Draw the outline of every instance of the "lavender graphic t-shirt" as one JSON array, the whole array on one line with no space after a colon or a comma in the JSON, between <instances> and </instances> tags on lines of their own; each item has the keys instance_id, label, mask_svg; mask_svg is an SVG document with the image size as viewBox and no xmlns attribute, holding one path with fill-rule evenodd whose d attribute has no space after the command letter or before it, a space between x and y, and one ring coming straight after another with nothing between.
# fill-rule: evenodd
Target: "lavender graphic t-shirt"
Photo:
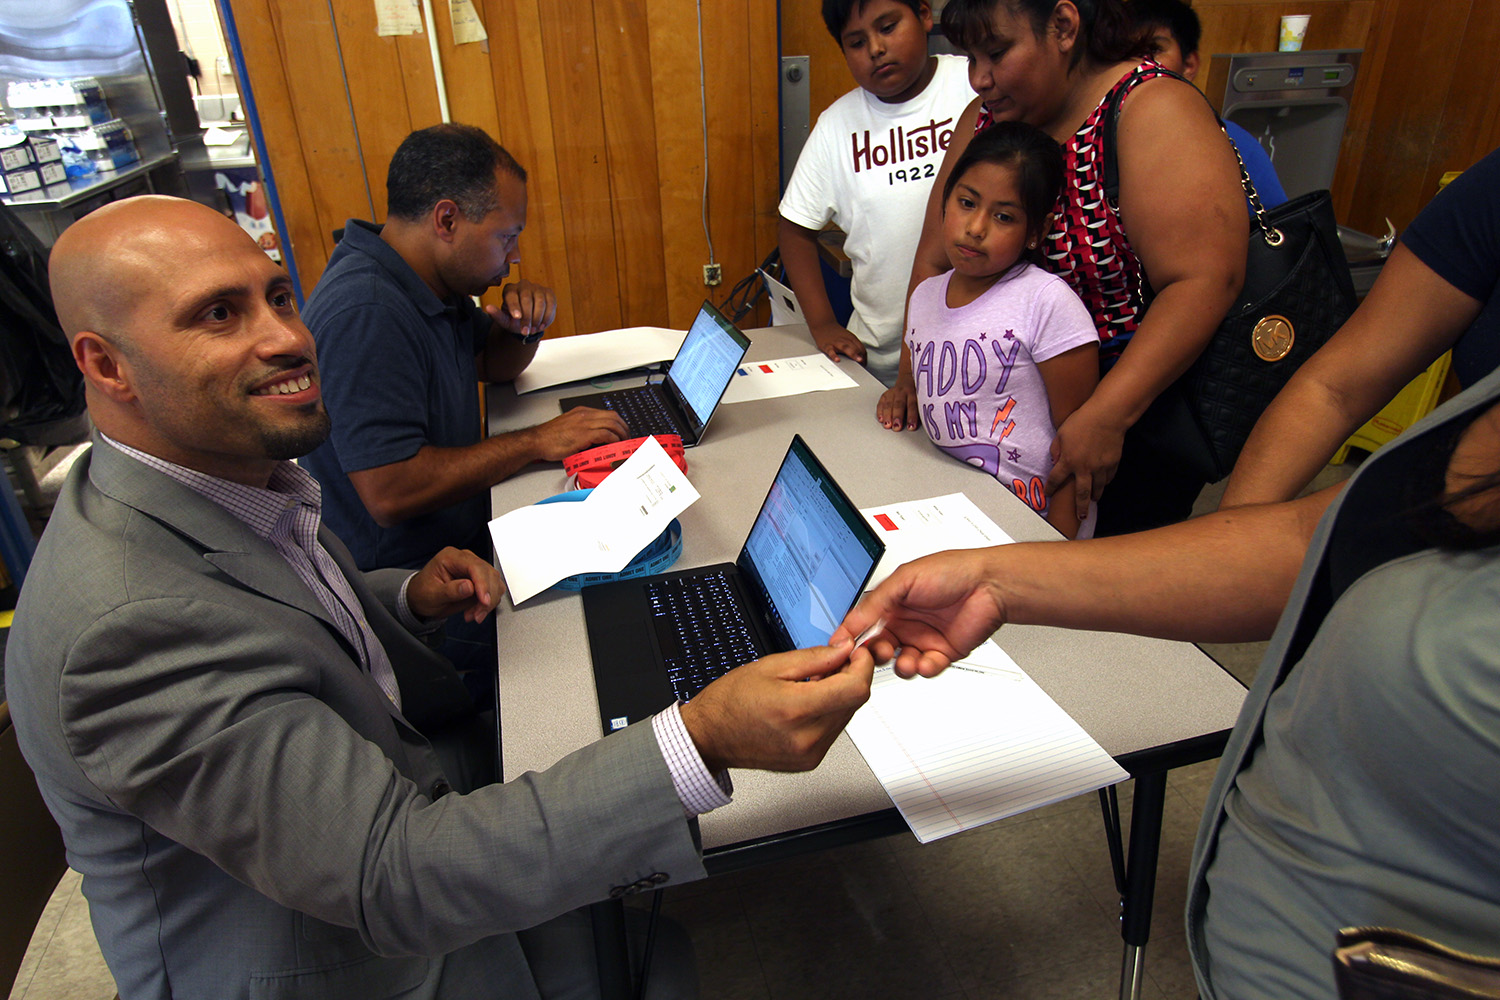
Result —
<instances>
[{"instance_id":1,"label":"lavender graphic t-shirt","mask_svg":"<svg viewBox=\"0 0 1500 1000\"><path fill-rule=\"evenodd\" d=\"M1041 515L1047 512L1044 484L1052 465L1049 449L1056 434L1045 385L1037 364L1081 345L1098 343L1098 335L1087 310L1065 281L1030 264L1020 264L970 304L954 309L945 304L951 272L925 280L911 296L906 344L910 348L922 423L934 443L952 456L991 474Z\"/></svg>"}]
</instances>

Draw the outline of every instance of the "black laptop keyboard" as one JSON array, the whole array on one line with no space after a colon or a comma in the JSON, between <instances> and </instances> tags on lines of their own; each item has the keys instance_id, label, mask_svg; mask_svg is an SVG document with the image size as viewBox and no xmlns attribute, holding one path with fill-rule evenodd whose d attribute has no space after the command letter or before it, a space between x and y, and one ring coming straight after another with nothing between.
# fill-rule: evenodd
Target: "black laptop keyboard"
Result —
<instances>
[{"instance_id":1,"label":"black laptop keyboard","mask_svg":"<svg viewBox=\"0 0 1500 1000\"><path fill-rule=\"evenodd\" d=\"M603 399L604 406L617 412L636 435L641 436L660 434L676 434L680 432L665 401L659 393L654 391L628 391L604 394Z\"/></svg>"},{"instance_id":2,"label":"black laptop keyboard","mask_svg":"<svg viewBox=\"0 0 1500 1000\"><path fill-rule=\"evenodd\" d=\"M752 634L745 625L728 576L722 572L688 578L647 581L645 591L652 611L652 622L663 656L664 664L677 699L685 703L714 680L728 671L759 656Z\"/></svg>"}]
</instances>

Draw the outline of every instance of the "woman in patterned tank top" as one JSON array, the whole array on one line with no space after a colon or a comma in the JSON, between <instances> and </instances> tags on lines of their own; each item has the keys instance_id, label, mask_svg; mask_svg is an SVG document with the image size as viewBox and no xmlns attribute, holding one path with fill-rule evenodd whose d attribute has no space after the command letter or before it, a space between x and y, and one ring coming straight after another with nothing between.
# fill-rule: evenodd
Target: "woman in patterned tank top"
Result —
<instances>
[{"instance_id":1,"label":"woman in patterned tank top","mask_svg":"<svg viewBox=\"0 0 1500 1000\"><path fill-rule=\"evenodd\" d=\"M1052 270L1066 278L1093 315L1101 340L1101 381L1093 396L1060 426L1054 450L1058 457L1048 488L1073 476L1079 508L1100 499L1097 534L1118 534L1185 519L1203 483L1151 446L1148 430L1158 422L1147 410L1204 349L1243 284L1248 227L1235 155L1202 97L1190 85L1165 77L1147 55L1151 39L1132 27L1120 0L950 0L943 12L944 33L970 57L970 81L979 95L962 116L933 189L941 192L948 170L976 131L997 120L1020 120L1039 127L1064 146L1067 179L1045 247ZM876 418L889 429L914 429L918 421L909 357L904 354L897 382L879 401ZM1103 198L1102 123L1107 100L1117 89L1122 95L1117 151L1120 179L1118 210ZM911 286L948 268L941 238L940 204L929 204Z\"/></svg>"}]
</instances>

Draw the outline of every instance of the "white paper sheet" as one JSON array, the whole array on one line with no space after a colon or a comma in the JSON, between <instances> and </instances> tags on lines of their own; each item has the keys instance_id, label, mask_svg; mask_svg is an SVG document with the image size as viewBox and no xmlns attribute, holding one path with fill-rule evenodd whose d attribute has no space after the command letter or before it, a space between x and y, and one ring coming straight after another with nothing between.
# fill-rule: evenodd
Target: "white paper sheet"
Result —
<instances>
[{"instance_id":1,"label":"white paper sheet","mask_svg":"<svg viewBox=\"0 0 1500 1000\"><path fill-rule=\"evenodd\" d=\"M795 395L810 392L856 387L857 383L844 369L820 352L811 355L758 362L742 362L725 393L722 402L727 404L753 400Z\"/></svg>"},{"instance_id":2,"label":"white paper sheet","mask_svg":"<svg viewBox=\"0 0 1500 1000\"><path fill-rule=\"evenodd\" d=\"M652 327L636 327L597 333L543 340L530 364L514 382L516 393L522 394L553 386L656 364L674 358L686 336L686 331Z\"/></svg>"},{"instance_id":3,"label":"white paper sheet","mask_svg":"<svg viewBox=\"0 0 1500 1000\"><path fill-rule=\"evenodd\" d=\"M1125 780L1129 776L1101 747L992 641L987 641L967 660L957 663L936 678L900 679L887 665L877 669L870 701L856 713L846 730L920 842L927 842Z\"/></svg>"},{"instance_id":4,"label":"white paper sheet","mask_svg":"<svg viewBox=\"0 0 1500 1000\"><path fill-rule=\"evenodd\" d=\"M517 606L566 577L585 572L618 572L669 525L671 521L700 496L654 438L649 438L583 501L532 505L514 510L488 523L496 552L513 603Z\"/></svg>"},{"instance_id":5,"label":"white paper sheet","mask_svg":"<svg viewBox=\"0 0 1500 1000\"><path fill-rule=\"evenodd\" d=\"M419 0L374 0L377 22L377 36L385 36L418 34L423 32L423 17Z\"/></svg>"},{"instance_id":6,"label":"white paper sheet","mask_svg":"<svg viewBox=\"0 0 1500 1000\"><path fill-rule=\"evenodd\" d=\"M764 282L772 315L772 325L806 325L805 315L795 293L791 288L774 278L762 269L757 269Z\"/></svg>"},{"instance_id":7,"label":"white paper sheet","mask_svg":"<svg viewBox=\"0 0 1500 1000\"><path fill-rule=\"evenodd\" d=\"M487 35L471 0L450 0L450 15L455 44L483 41L487 39Z\"/></svg>"},{"instance_id":8,"label":"white paper sheet","mask_svg":"<svg viewBox=\"0 0 1500 1000\"><path fill-rule=\"evenodd\" d=\"M867 586L872 589L887 578L898 566L925 555L951 549L977 548L1012 542L1011 538L961 492L943 496L862 509L861 512L876 529L887 547Z\"/></svg>"}]
</instances>

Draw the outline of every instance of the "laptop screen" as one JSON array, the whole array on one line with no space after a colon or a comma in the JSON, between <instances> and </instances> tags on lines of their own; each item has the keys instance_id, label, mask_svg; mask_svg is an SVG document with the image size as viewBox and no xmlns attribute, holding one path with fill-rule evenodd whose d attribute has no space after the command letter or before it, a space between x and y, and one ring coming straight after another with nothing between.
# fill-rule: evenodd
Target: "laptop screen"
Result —
<instances>
[{"instance_id":1,"label":"laptop screen","mask_svg":"<svg viewBox=\"0 0 1500 1000\"><path fill-rule=\"evenodd\" d=\"M694 434L700 433L728 386L749 345L749 340L711 304L705 301L671 365L666 382L685 411Z\"/></svg>"},{"instance_id":2,"label":"laptop screen","mask_svg":"<svg viewBox=\"0 0 1500 1000\"><path fill-rule=\"evenodd\" d=\"M796 435L754 523L738 561L739 568L772 612L771 627L792 649L823 645L862 591L884 549L883 543L803 442Z\"/></svg>"}]
</instances>

